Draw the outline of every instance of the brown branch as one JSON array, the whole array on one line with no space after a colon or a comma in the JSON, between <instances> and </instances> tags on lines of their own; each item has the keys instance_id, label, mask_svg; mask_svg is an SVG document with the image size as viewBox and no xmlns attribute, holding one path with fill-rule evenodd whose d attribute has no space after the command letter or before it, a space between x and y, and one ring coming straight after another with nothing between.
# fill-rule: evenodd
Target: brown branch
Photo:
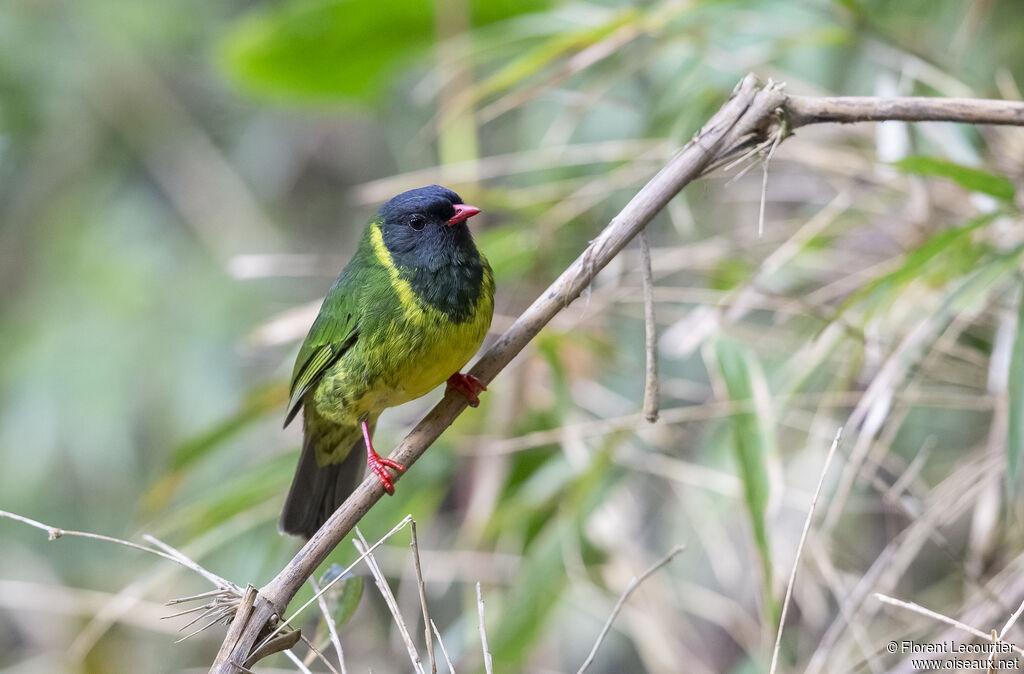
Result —
<instances>
[{"instance_id":1,"label":"brown branch","mask_svg":"<svg viewBox=\"0 0 1024 674\"><path fill-rule=\"evenodd\" d=\"M1024 103L1011 101L974 99L913 97L895 98L863 97L820 97L788 96L786 103L786 115L791 128L818 123L849 123L871 121L934 121L979 124L1024 126Z\"/></svg>"},{"instance_id":2,"label":"brown branch","mask_svg":"<svg viewBox=\"0 0 1024 674\"><path fill-rule=\"evenodd\" d=\"M945 121L1024 125L1024 104L1000 101L969 101L950 99L807 98L786 96L781 87L770 83L761 89L754 75L748 75L704 128L653 177L581 254L484 354L470 372L487 384L526 346L555 315L576 299L596 275L656 216L678 192L709 169L771 139L784 121L788 130L814 123L883 120ZM251 662L250 652L261 635L268 633L298 589L384 493L375 477L370 475L273 580L260 590L251 609L239 612L229 634L221 649L229 655L220 659L209 671L220 674L237 672L233 663ZM406 437L390 457L407 466L412 465L467 406L464 397L446 395Z\"/></svg>"}]
</instances>

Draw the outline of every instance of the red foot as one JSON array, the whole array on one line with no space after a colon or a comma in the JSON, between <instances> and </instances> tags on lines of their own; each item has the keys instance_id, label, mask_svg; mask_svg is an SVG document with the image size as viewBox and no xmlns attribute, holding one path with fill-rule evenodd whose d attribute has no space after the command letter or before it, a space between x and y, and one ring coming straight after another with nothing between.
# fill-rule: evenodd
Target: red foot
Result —
<instances>
[{"instance_id":1,"label":"red foot","mask_svg":"<svg viewBox=\"0 0 1024 674\"><path fill-rule=\"evenodd\" d=\"M390 495L394 495L394 483L390 474L386 468L389 467L394 469L401 473L405 471L405 467L399 463L388 458L384 458L380 457L373 447L369 429L366 421L361 421L361 427L367 451L367 464L369 468L377 477L385 491Z\"/></svg>"},{"instance_id":2,"label":"red foot","mask_svg":"<svg viewBox=\"0 0 1024 674\"><path fill-rule=\"evenodd\" d=\"M449 391L454 390L465 396L469 405L474 408L479 405L479 393L487 390L487 386L474 376L455 372L447 381L446 393Z\"/></svg>"}]
</instances>

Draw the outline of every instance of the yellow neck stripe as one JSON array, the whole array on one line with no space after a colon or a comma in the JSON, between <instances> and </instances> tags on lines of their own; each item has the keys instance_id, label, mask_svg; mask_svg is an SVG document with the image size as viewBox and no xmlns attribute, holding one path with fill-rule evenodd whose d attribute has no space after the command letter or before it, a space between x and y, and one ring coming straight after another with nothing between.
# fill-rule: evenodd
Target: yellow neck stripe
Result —
<instances>
[{"instance_id":1,"label":"yellow neck stripe","mask_svg":"<svg viewBox=\"0 0 1024 674\"><path fill-rule=\"evenodd\" d=\"M424 319L424 307L417 297L408 281L402 279L389 251L384 243L380 223L374 222L371 228L370 237L371 243L375 256L380 264L388 271L392 288L394 289L406 314L416 322Z\"/></svg>"}]
</instances>

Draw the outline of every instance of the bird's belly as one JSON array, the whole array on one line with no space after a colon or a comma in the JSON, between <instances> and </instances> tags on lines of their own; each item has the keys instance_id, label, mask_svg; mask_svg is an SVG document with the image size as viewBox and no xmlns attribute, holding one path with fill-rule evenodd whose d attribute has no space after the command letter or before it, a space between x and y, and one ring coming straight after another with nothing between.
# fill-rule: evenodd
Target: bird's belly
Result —
<instances>
[{"instance_id":1,"label":"bird's belly","mask_svg":"<svg viewBox=\"0 0 1024 674\"><path fill-rule=\"evenodd\" d=\"M313 397L319 413L337 423L355 424L362 418L374 419L386 408L399 405L425 395L463 367L480 347L489 325L489 314L486 319L457 324L446 321L433 321L412 325L404 321L395 321L372 337L363 335L353 350L345 355L325 376Z\"/></svg>"},{"instance_id":2,"label":"bird's belly","mask_svg":"<svg viewBox=\"0 0 1024 674\"><path fill-rule=\"evenodd\" d=\"M437 330L426 330L410 347L406 353L394 359L388 368L389 372L381 378L384 385L379 400L383 407L396 406L420 397L437 387L465 365L478 349L486 332L486 326L482 330L471 322L462 324L451 324L435 326Z\"/></svg>"}]
</instances>

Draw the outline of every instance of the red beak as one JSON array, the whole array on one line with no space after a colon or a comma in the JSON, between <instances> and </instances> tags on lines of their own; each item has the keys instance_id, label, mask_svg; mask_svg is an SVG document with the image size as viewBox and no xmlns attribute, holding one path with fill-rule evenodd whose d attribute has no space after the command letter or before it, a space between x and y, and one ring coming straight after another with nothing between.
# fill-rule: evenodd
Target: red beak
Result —
<instances>
[{"instance_id":1,"label":"red beak","mask_svg":"<svg viewBox=\"0 0 1024 674\"><path fill-rule=\"evenodd\" d=\"M455 215L448 220L445 224L449 226L453 226L470 218L479 213L480 213L480 209L474 206L466 204L454 204Z\"/></svg>"}]
</instances>

